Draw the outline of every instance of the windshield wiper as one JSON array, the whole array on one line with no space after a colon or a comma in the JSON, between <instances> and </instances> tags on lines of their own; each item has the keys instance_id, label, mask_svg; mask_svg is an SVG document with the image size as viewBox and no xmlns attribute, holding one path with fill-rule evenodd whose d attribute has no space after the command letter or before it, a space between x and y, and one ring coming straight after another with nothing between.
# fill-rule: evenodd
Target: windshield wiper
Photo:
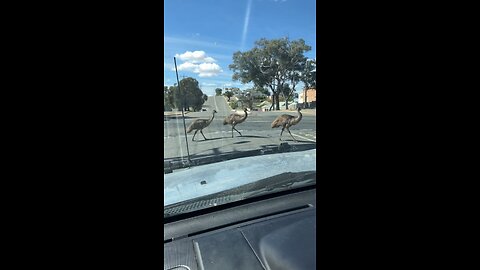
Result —
<instances>
[{"instance_id":1,"label":"windshield wiper","mask_svg":"<svg viewBox=\"0 0 480 270\"><path fill-rule=\"evenodd\" d=\"M264 195L282 192L282 191L293 190L308 186L314 186L316 183L316 171L308 171L304 172L289 172L270 177L251 183L227 190L177 203L164 207L164 217L169 217L218 206Z\"/></svg>"}]
</instances>

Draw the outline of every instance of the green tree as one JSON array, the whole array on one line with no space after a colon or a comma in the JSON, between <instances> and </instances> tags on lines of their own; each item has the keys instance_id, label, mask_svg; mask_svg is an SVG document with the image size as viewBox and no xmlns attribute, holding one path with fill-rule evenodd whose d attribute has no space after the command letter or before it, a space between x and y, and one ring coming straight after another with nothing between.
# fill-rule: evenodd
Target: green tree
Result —
<instances>
[{"instance_id":1,"label":"green tree","mask_svg":"<svg viewBox=\"0 0 480 270\"><path fill-rule=\"evenodd\" d=\"M239 95L241 92L241 90L237 87L233 87L229 89L234 95Z\"/></svg>"},{"instance_id":2,"label":"green tree","mask_svg":"<svg viewBox=\"0 0 480 270\"><path fill-rule=\"evenodd\" d=\"M171 110L175 105L174 106L173 88L172 86L168 87L169 86L164 86L164 93L163 97L164 101L164 111L171 111Z\"/></svg>"},{"instance_id":3,"label":"green tree","mask_svg":"<svg viewBox=\"0 0 480 270\"><path fill-rule=\"evenodd\" d=\"M262 39L255 42L255 47L249 51L243 52L235 52L233 56L233 62L229 67L234 73L232 79L244 83L253 82L256 87L266 87L270 89L272 93L273 108L279 110L279 96L285 83L298 75L291 74L301 72L306 59L304 53L311 50L310 46L306 45L303 39L292 41L286 38L272 40Z\"/></svg>"},{"instance_id":4,"label":"green tree","mask_svg":"<svg viewBox=\"0 0 480 270\"><path fill-rule=\"evenodd\" d=\"M291 83L291 88L289 83L286 83L282 85L282 87L281 92L285 99L285 104L287 111L288 109L288 103L289 101L293 101L293 97L295 92L295 88L297 84L301 81L302 75L302 73L298 71L304 69L302 63L298 63L297 67L293 69L288 71L286 76L287 80Z\"/></svg>"},{"instance_id":5,"label":"green tree","mask_svg":"<svg viewBox=\"0 0 480 270\"><path fill-rule=\"evenodd\" d=\"M251 92L246 93L243 97L242 95L241 101L242 99L243 104L245 104L245 107L250 108L252 111L253 107L253 97Z\"/></svg>"},{"instance_id":6,"label":"green tree","mask_svg":"<svg viewBox=\"0 0 480 270\"><path fill-rule=\"evenodd\" d=\"M231 101L233 102L229 102L229 106L233 109L237 109L238 105L237 102Z\"/></svg>"},{"instance_id":7,"label":"green tree","mask_svg":"<svg viewBox=\"0 0 480 270\"><path fill-rule=\"evenodd\" d=\"M180 109L182 108L187 111L189 111L191 107L195 111L199 111L205 101L204 94L199 87L199 83L196 79L189 77L183 79L179 82L181 87L176 87L174 92L173 90L174 102L176 108Z\"/></svg>"},{"instance_id":8,"label":"green tree","mask_svg":"<svg viewBox=\"0 0 480 270\"><path fill-rule=\"evenodd\" d=\"M312 88L316 89L316 60L309 60L311 61L306 61L304 71L301 77L301 81L305 84L305 89L309 89Z\"/></svg>"},{"instance_id":9,"label":"green tree","mask_svg":"<svg viewBox=\"0 0 480 270\"><path fill-rule=\"evenodd\" d=\"M221 88L217 88L215 89L216 95L217 96L221 96L222 94L222 89Z\"/></svg>"},{"instance_id":10,"label":"green tree","mask_svg":"<svg viewBox=\"0 0 480 270\"><path fill-rule=\"evenodd\" d=\"M266 96L270 96L270 94L269 90L263 87L254 87L254 91L256 91Z\"/></svg>"},{"instance_id":11,"label":"green tree","mask_svg":"<svg viewBox=\"0 0 480 270\"><path fill-rule=\"evenodd\" d=\"M234 95L233 92L229 91L227 91L223 94L228 98L228 101L230 101L230 98Z\"/></svg>"}]
</instances>

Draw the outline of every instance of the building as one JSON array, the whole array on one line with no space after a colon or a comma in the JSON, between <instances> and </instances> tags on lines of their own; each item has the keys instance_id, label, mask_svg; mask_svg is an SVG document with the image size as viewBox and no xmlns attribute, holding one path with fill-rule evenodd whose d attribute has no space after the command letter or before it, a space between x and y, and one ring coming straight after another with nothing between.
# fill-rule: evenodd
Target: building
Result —
<instances>
[{"instance_id":1,"label":"building","mask_svg":"<svg viewBox=\"0 0 480 270\"><path fill-rule=\"evenodd\" d=\"M298 103L294 101L292 102L288 102L288 110L296 110L298 106ZM280 107L281 110L285 110L286 108L286 102L281 102L279 103Z\"/></svg>"},{"instance_id":2,"label":"building","mask_svg":"<svg viewBox=\"0 0 480 270\"><path fill-rule=\"evenodd\" d=\"M267 101L264 101L262 102L256 106L256 107L262 111L268 111L270 108L272 104L271 103Z\"/></svg>"},{"instance_id":3,"label":"building","mask_svg":"<svg viewBox=\"0 0 480 270\"><path fill-rule=\"evenodd\" d=\"M310 89L305 89L300 93L299 94L298 102L300 107L307 108L315 108L316 104L316 89L312 88Z\"/></svg>"}]
</instances>

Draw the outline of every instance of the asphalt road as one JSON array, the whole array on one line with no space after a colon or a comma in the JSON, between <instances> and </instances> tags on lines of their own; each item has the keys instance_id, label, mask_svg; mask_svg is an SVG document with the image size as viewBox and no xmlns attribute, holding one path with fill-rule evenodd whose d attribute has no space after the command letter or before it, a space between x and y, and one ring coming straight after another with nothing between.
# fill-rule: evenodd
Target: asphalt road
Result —
<instances>
[{"instance_id":1,"label":"asphalt road","mask_svg":"<svg viewBox=\"0 0 480 270\"><path fill-rule=\"evenodd\" d=\"M316 115L305 112L300 123L290 128L292 135L299 141L295 143L286 130L283 132L282 141L279 140L281 128L271 129L271 123L278 115L285 114L297 115L297 112L293 111L289 112L281 111L260 112L256 111L249 112L248 118L242 123L235 127L244 135L240 137L236 130L232 139L231 125L223 125L223 121L226 116L233 112L223 96L210 96L203 106L208 111L196 112L190 112L185 115L185 125L188 126L194 120L200 118L209 119L212 115L212 111L214 108L217 112L213 121L203 132L207 140L198 132L195 137L195 141L192 142L194 131L187 135L189 152L191 157L205 157L234 152L268 148L277 146L282 142L286 142L291 145L312 144L316 144ZM178 158L186 155L187 151L183 121L180 113L179 117L167 116L164 122L164 156L165 160ZM239 109L238 114L244 114Z\"/></svg>"}]
</instances>

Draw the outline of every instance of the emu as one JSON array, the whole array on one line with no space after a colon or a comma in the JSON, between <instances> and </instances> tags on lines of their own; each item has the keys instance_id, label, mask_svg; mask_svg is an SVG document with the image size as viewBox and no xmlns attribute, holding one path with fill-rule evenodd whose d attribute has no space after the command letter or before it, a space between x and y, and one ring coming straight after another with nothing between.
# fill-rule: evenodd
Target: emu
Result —
<instances>
[{"instance_id":1,"label":"emu","mask_svg":"<svg viewBox=\"0 0 480 270\"><path fill-rule=\"evenodd\" d=\"M211 119L197 119L192 122L188 127L186 131L189 133L193 130L196 130L193 137L192 136L192 141L194 141L195 136L199 130L205 140L207 140L202 131L204 128L208 127L213 120L216 112L218 111L214 110L213 111Z\"/></svg>"},{"instance_id":2,"label":"emu","mask_svg":"<svg viewBox=\"0 0 480 270\"><path fill-rule=\"evenodd\" d=\"M295 142L297 142L298 141L294 138L289 129L292 126L297 124L301 121L302 117L301 109L299 108L297 109L298 115L297 117L291 115L285 114L279 116L272 122L271 126L272 128L276 128L282 126L282 130L280 134L280 140L282 140L282 134L285 128L288 132L291 135Z\"/></svg>"},{"instance_id":3,"label":"emu","mask_svg":"<svg viewBox=\"0 0 480 270\"><path fill-rule=\"evenodd\" d=\"M236 114L236 113L231 114L224 119L223 125L227 125L228 124L232 125L232 139L233 137L233 130L237 131L240 135L241 136L243 135L234 127L237 125L245 121L248 115L247 113L247 109L245 108L244 110L245 114L244 116Z\"/></svg>"}]
</instances>

